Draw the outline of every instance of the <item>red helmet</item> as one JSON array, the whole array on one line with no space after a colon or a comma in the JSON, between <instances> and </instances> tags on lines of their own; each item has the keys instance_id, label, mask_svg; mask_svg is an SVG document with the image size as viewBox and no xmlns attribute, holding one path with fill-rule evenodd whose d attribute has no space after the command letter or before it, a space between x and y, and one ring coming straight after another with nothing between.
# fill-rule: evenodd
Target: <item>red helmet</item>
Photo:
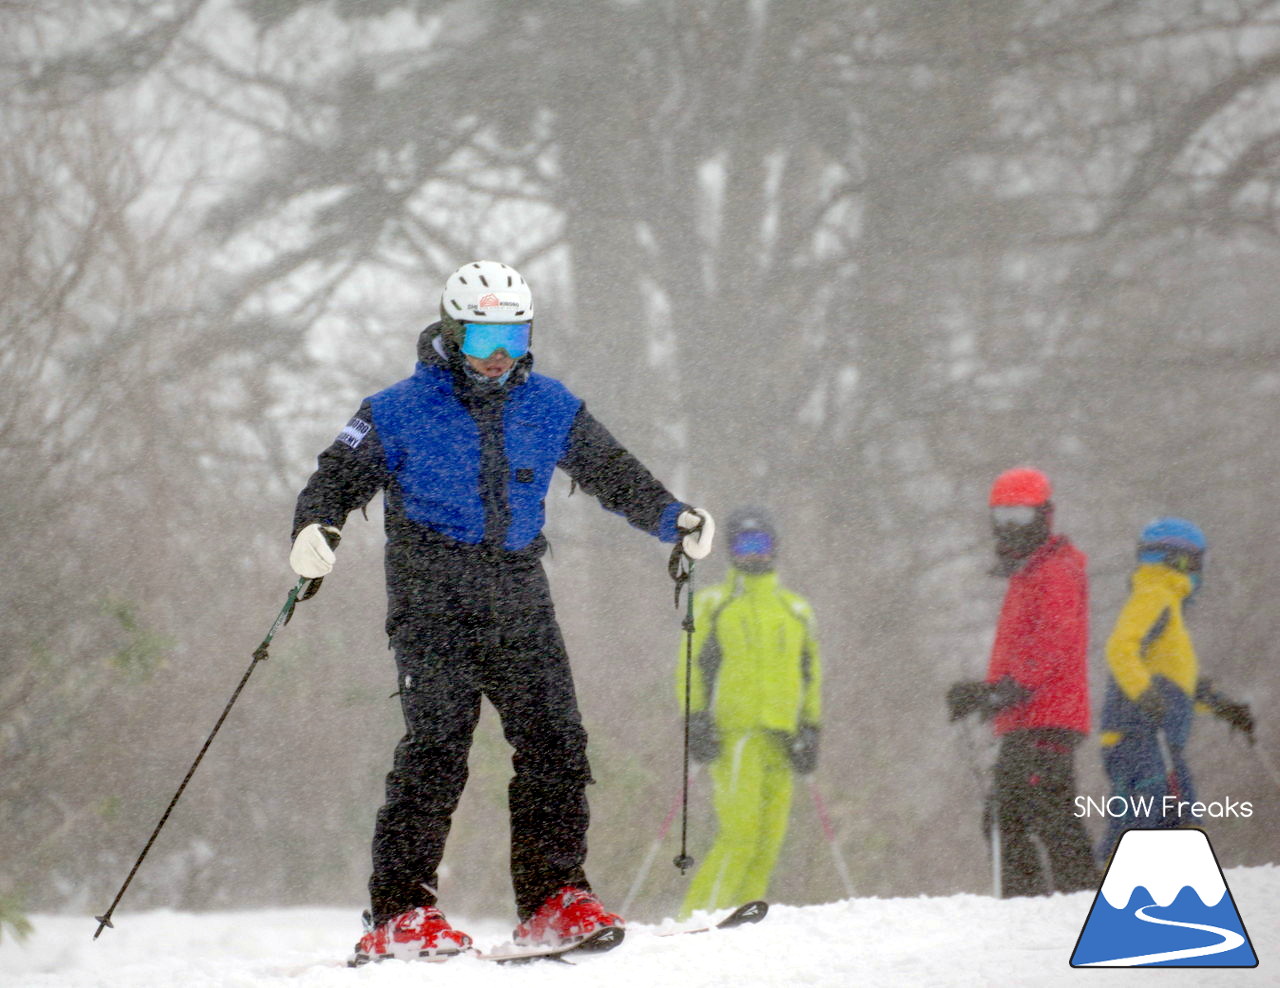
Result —
<instances>
[{"instance_id":1,"label":"red helmet","mask_svg":"<svg viewBox=\"0 0 1280 988\"><path fill-rule=\"evenodd\" d=\"M1048 503L1052 495L1051 485L1047 477L1041 471L1028 467L1017 467L1008 470L999 475L993 483L989 497L989 507L1028 506L1038 507Z\"/></svg>"}]
</instances>

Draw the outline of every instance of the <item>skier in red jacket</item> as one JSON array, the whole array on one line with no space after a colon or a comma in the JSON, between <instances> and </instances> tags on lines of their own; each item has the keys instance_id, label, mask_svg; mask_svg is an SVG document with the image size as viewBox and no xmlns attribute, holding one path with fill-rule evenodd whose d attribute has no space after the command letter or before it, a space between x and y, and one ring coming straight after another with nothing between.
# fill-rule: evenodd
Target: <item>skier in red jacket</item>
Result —
<instances>
[{"instance_id":1,"label":"skier in red jacket","mask_svg":"<svg viewBox=\"0 0 1280 988\"><path fill-rule=\"evenodd\" d=\"M991 719L1000 745L987 817L994 851L1000 853L1000 892L1005 897L1091 888L1098 882L1087 832L1075 812L1074 748L1090 729L1087 670L1088 602L1085 556L1063 535L1052 533L1053 506L1049 481L1041 471L1021 466L1002 473L993 484L989 499L998 561L995 573L1010 580L997 625L986 680L952 685L947 697L952 721L974 712ZM1038 838L1047 854L1049 867L1046 874L1033 839Z\"/></svg>"}]
</instances>

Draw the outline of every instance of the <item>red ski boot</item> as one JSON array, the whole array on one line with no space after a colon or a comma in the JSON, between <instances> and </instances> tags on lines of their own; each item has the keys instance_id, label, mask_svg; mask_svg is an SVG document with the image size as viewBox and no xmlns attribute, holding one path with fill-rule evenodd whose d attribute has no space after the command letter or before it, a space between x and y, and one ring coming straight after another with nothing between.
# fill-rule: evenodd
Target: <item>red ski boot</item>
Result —
<instances>
[{"instance_id":1,"label":"red ski boot","mask_svg":"<svg viewBox=\"0 0 1280 988\"><path fill-rule=\"evenodd\" d=\"M566 885L546 900L533 915L515 929L513 937L516 944L524 946L544 945L557 946L572 944L605 928L622 928L626 925L620 916L606 911L599 899L588 889Z\"/></svg>"},{"instance_id":2,"label":"red ski boot","mask_svg":"<svg viewBox=\"0 0 1280 988\"><path fill-rule=\"evenodd\" d=\"M394 958L404 960L442 960L470 949L472 941L468 935L451 927L440 910L432 907L419 907L394 917L373 928L366 913L366 931L355 947L354 956L348 966L357 967L369 962Z\"/></svg>"}]
</instances>

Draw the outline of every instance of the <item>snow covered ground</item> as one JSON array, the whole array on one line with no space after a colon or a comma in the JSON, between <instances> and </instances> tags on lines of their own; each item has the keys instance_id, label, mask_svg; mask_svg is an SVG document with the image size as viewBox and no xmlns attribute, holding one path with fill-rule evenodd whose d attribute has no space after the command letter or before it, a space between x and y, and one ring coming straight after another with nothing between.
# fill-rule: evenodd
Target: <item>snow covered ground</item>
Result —
<instances>
[{"instance_id":1,"label":"snow covered ground","mask_svg":"<svg viewBox=\"0 0 1280 988\"><path fill-rule=\"evenodd\" d=\"M328 986L393 988L428 985L464 988L471 986L652 988L657 985L743 987L747 986L992 985L1277 985L1280 979L1280 866L1228 869L1226 878L1260 962L1257 969L1072 970L1068 962L1094 893L1003 901L972 895L906 899L859 899L807 907L776 906L760 926L663 940L651 934L675 926L632 923L626 942L608 954L582 958L574 967L547 962L511 967L463 957L441 965L389 962L349 970L343 963L359 931L358 909L315 908L205 914L117 912L115 926L94 942L92 917L35 916L35 932L26 942L0 941L0 984L8 988L261 988L265 986ZM509 926L492 921L470 924L454 919L484 947L509 937Z\"/></svg>"}]
</instances>

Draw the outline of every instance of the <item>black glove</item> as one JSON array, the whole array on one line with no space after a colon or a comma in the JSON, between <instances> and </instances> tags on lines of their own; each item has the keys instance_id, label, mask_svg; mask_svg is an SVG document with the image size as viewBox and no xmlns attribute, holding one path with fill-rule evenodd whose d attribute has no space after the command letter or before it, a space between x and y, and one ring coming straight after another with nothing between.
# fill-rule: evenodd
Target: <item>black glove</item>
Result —
<instances>
[{"instance_id":1,"label":"black glove","mask_svg":"<svg viewBox=\"0 0 1280 988\"><path fill-rule=\"evenodd\" d=\"M696 762L709 762L718 757L720 750L718 731L711 715L708 711L700 711L690 715L689 726L689 755Z\"/></svg>"},{"instance_id":2,"label":"black glove","mask_svg":"<svg viewBox=\"0 0 1280 988\"><path fill-rule=\"evenodd\" d=\"M789 739L788 754L795 772L800 775L805 776L815 771L818 753L820 729L816 725L802 724L797 733Z\"/></svg>"},{"instance_id":3,"label":"black glove","mask_svg":"<svg viewBox=\"0 0 1280 988\"><path fill-rule=\"evenodd\" d=\"M1032 692L1020 684L1010 676L1005 676L996 683L992 685L987 703L989 712L987 716L993 715L1007 709L1021 705L1031 698Z\"/></svg>"},{"instance_id":4,"label":"black glove","mask_svg":"<svg viewBox=\"0 0 1280 988\"><path fill-rule=\"evenodd\" d=\"M975 711L979 711L984 720L1005 709L1025 703L1031 697L1031 692L1007 675L995 684L972 681L965 681L955 684L948 690L947 700L951 721L960 719Z\"/></svg>"},{"instance_id":5,"label":"black glove","mask_svg":"<svg viewBox=\"0 0 1280 988\"><path fill-rule=\"evenodd\" d=\"M1228 723L1231 728L1243 732L1250 743L1254 742L1254 723L1249 704L1225 701L1213 709L1214 714Z\"/></svg>"},{"instance_id":6,"label":"black glove","mask_svg":"<svg viewBox=\"0 0 1280 988\"><path fill-rule=\"evenodd\" d=\"M1195 697L1197 701L1205 704L1214 715L1227 722L1232 729L1243 731L1250 744L1254 743L1254 721L1248 704L1235 702L1215 689L1210 679L1203 678L1198 681Z\"/></svg>"},{"instance_id":7,"label":"black glove","mask_svg":"<svg viewBox=\"0 0 1280 988\"><path fill-rule=\"evenodd\" d=\"M976 711L983 709L990 690L989 685L983 682L964 681L953 684L948 690L946 696L950 720L955 721L963 718Z\"/></svg>"},{"instance_id":8,"label":"black glove","mask_svg":"<svg viewBox=\"0 0 1280 988\"><path fill-rule=\"evenodd\" d=\"M1136 702L1140 712L1149 720L1156 725L1162 724L1165 716L1165 701L1154 681L1144 692L1137 697Z\"/></svg>"}]
</instances>

